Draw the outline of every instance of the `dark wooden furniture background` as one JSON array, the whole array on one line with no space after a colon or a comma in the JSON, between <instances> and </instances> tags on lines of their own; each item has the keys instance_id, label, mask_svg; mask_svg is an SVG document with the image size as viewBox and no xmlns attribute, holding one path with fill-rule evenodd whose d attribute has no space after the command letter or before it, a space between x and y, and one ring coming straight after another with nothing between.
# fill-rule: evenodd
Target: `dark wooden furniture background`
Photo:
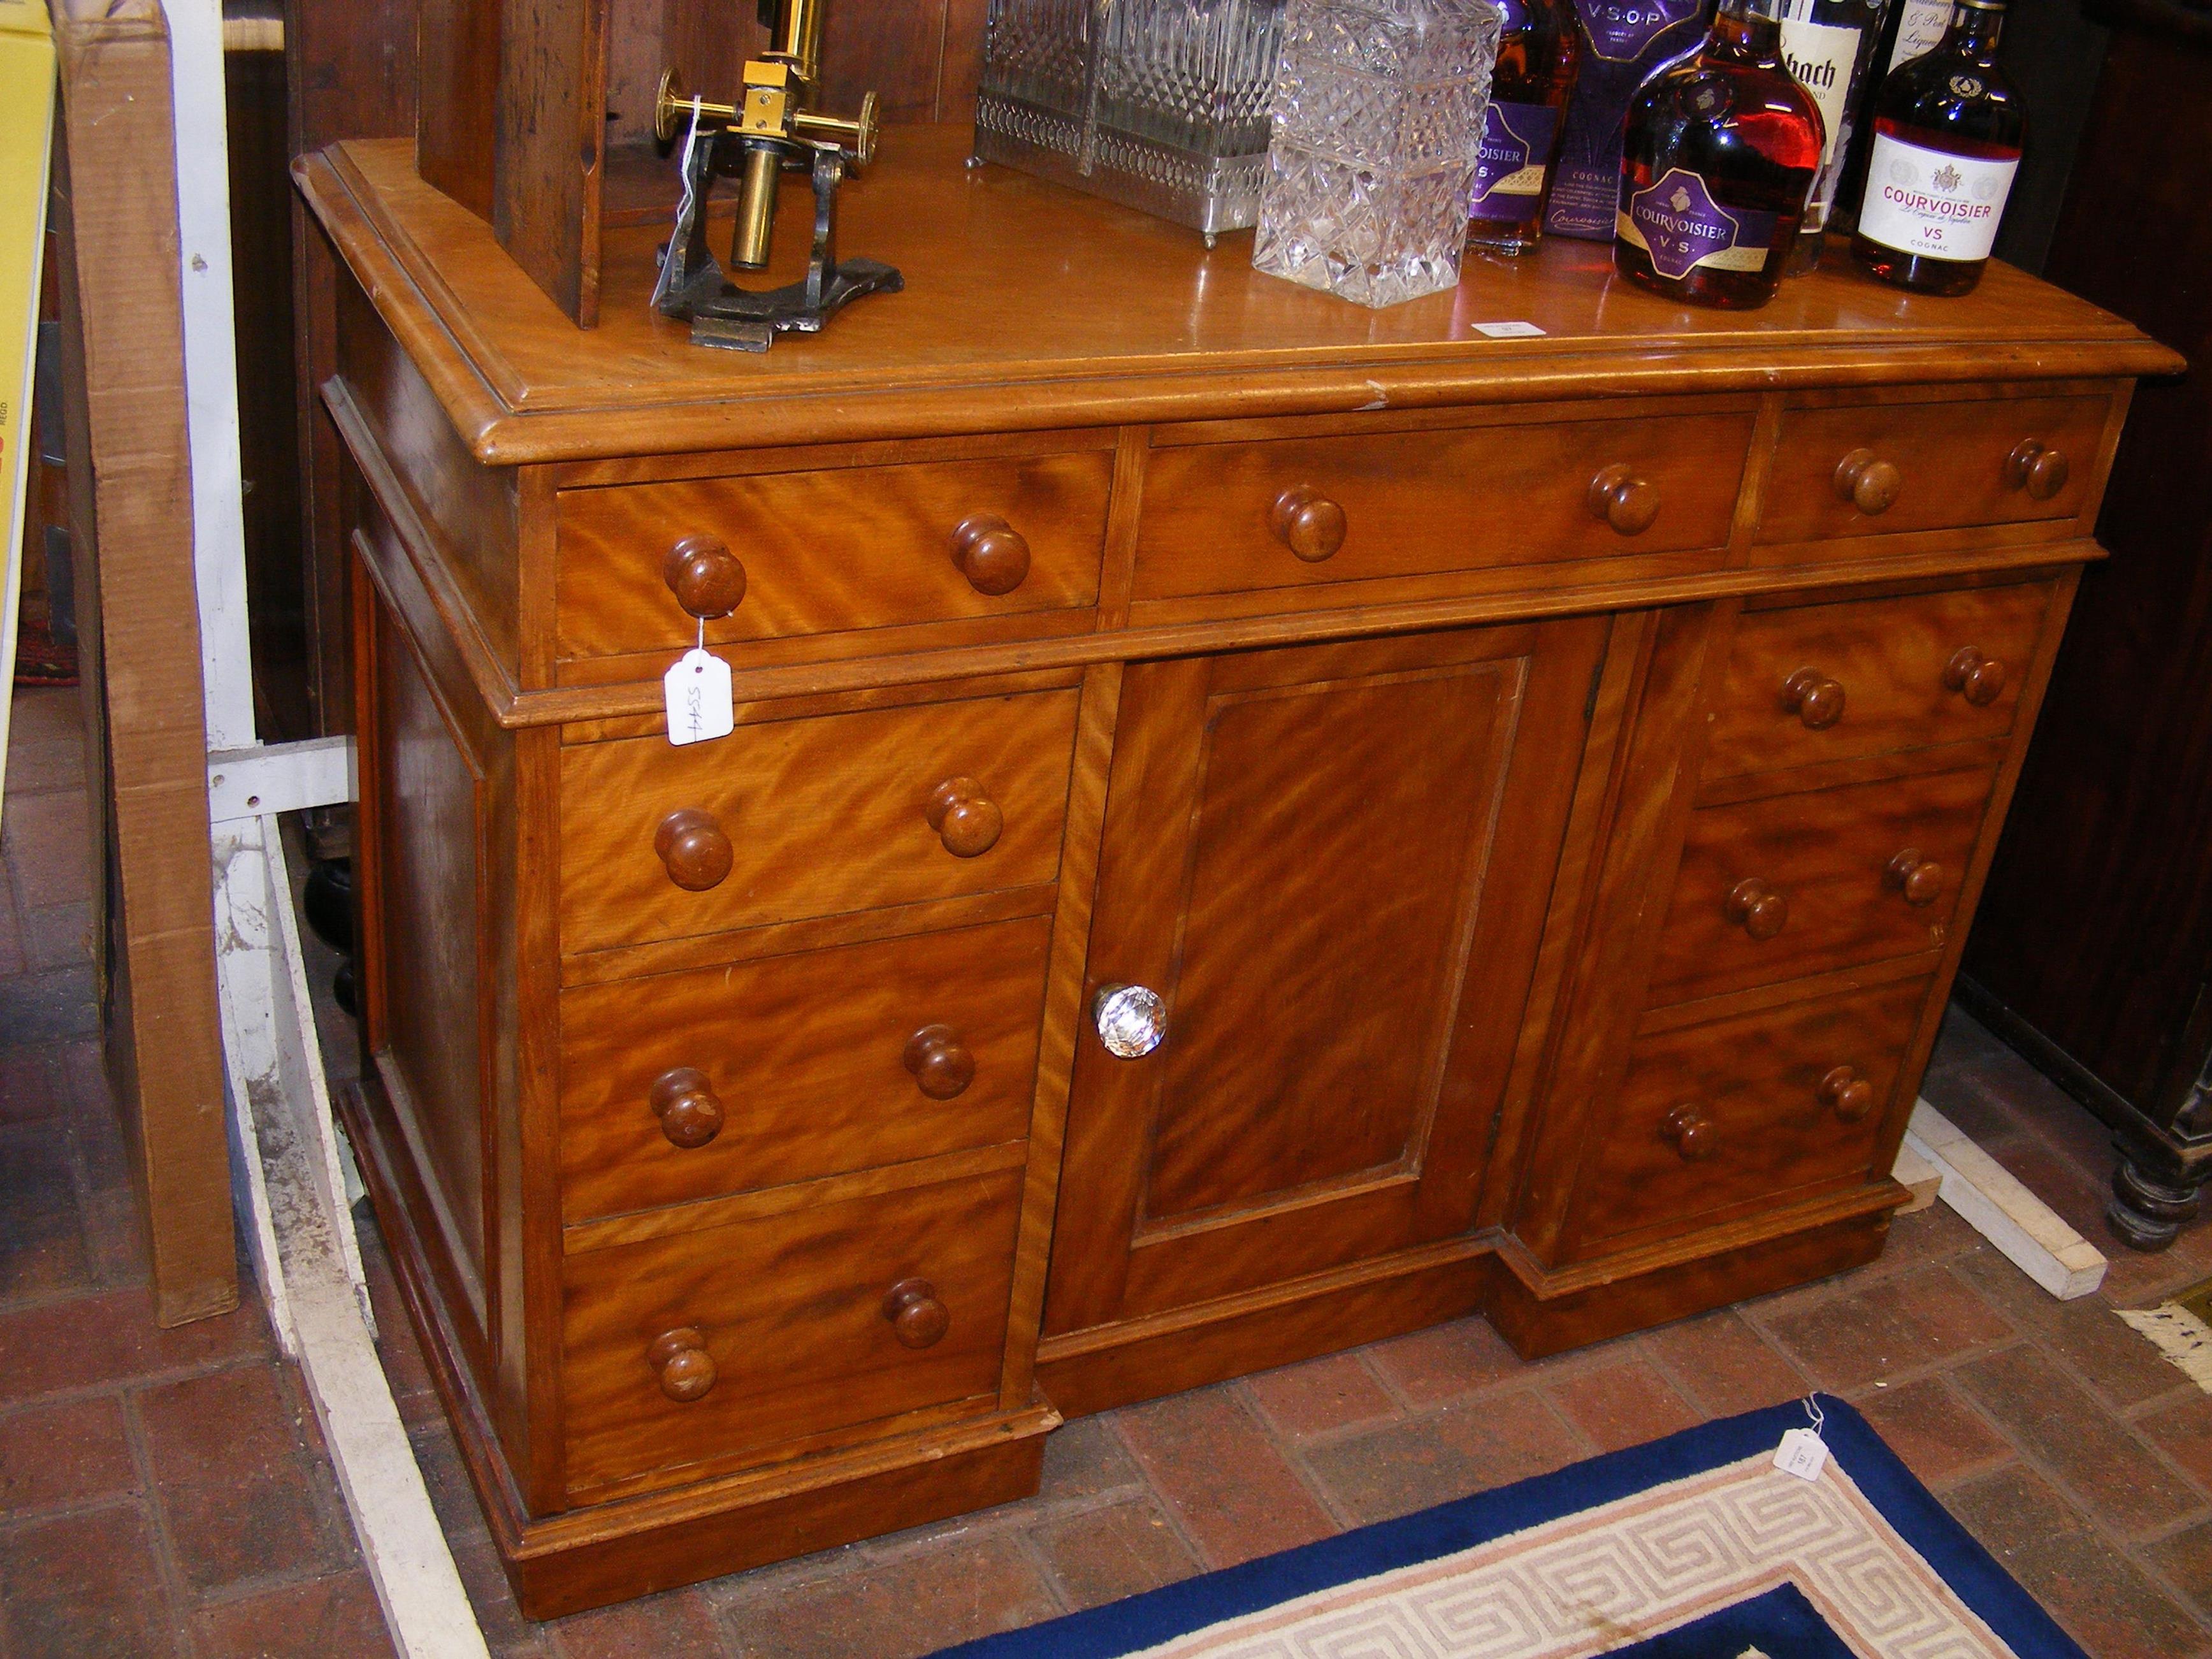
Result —
<instances>
[{"instance_id":1,"label":"dark wooden furniture background","mask_svg":"<svg viewBox=\"0 0 2212 1659\"><path fill-rule=\"evenodd\" d=\"M2212 189L2212 21L2202 10L2145 3L2100 10L2113 32L2100 90L2046 275L2117 313L2184 354L2192 371L2185 380L2145 386L2117 459L2098 534L2120 557L2085 577L2072 629L2055 672L2052 706L2028 757L2016 805L1969 949L1960 990L1965 1004L2113 1127L2122 1157L2109 1215L2118 1234L2136 1248L2161 1249L2193 1215L2212 1168L2212 226L2201 211L2177 210ZM2144 110L2158 110L2168 131L2153 154L2134 142Z\"/></svg>"},{"instance_id":2,"label":"dark wooden furniture background","mask_svg":"<svg viewBox=\"0 0 2212 1659\"><path fill-rule=\"evenodd\" d=\"M2081 566L2134 377L2174 361L2124 323L2002 267L1967 301L1917 301L1835 272L1792 283L1757 318L1687 313L1613 286L1606 250L1572 244L1471 271L1457 292L1376 314L1253 273L1249 253L1000 169L969 170L962 126L896 130L845 205L847 236L901 264L909 287L759 358L698 350L647 306L657 225L607 230L599 326L580 331L474 214L416 176L405 142L338 145L299 172L343 258L330 407L345 441L362 752L358 868L368 1079L344 1110L522 1607L556 1613L916 1522L1032 1489L1045 1433L1064 1417L1481 1310L1528 1353L1595 1340L1869 1260L1904 1193L1888 1176ZM665 741L660 678L702 628L735 673L736 732L685 749ZM1092 1028L1100 994L1134 981L1161 999L1166 1042L1120 1059ZM793 198L774 280L804 258ZM1544 332L1498 342L1474 325L1511 318Z\"/></svg>"}]
</instances>

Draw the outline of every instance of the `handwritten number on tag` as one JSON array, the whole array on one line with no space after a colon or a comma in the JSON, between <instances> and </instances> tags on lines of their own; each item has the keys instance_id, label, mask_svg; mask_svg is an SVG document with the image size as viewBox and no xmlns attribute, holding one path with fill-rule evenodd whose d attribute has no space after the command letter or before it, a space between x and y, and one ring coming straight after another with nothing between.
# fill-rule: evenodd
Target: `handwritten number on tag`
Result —
<instances>
[{"instance_id":1,"label":"handwritten number on tag","mask_svg":"<svg viewBox=\"0 0 2212 1659\"><path fill-rule=\"evenodd\" d=\"M687 652L666 673L664 684L669 741L678 746L726 736L733 730L734 720L731 671L728 665L701 647Z\"/></svg>"}]
</instances>

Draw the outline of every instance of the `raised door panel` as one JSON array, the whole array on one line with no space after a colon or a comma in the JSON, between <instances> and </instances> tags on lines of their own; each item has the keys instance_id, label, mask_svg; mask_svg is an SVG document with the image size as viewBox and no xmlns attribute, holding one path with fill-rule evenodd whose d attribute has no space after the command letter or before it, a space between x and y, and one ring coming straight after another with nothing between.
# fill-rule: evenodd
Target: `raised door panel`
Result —
<instances>
[{"instance_id":1,"label":"raised door panel","mask_svg":"<svg viewBox=\"0 0 2212 1659\"><path fill-rule=\"evenodd\" d=\"M1086 994L1115 981L1144 983L1164 1000L1168 1036L1149 1056L1117 1060L1087 1029L1079 1048L1048 1325L1055 1333L1141 1316L1356 1262L1465 1231L1518 1025L1584 733L1583 708L1608 627L1601 618L1142 665L1128 672L1112 780Z\"/></svg>"}]
</instances>

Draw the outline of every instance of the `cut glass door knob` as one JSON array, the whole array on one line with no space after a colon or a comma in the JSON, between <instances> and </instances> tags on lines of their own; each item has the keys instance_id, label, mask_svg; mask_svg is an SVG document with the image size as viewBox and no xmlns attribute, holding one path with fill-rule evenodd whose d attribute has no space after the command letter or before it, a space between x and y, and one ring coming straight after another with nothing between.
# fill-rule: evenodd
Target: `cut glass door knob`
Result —
<instances>
[{"instance_id":1,"label":"cut glass door knob","mask_svg":"<svg viewBox=\"0 0 2212 1659\"><path fill-rule=\"evenodd\" d=\"M1139 985L1109 985L1101 988L1093 1001L1093 1019L1103 1044L1109 1053L1124 1059L1139 1059L1157 1048L1165 1036L1165 1012L1164 1000L1152 990Z\"/></svg>"}]
</instances>

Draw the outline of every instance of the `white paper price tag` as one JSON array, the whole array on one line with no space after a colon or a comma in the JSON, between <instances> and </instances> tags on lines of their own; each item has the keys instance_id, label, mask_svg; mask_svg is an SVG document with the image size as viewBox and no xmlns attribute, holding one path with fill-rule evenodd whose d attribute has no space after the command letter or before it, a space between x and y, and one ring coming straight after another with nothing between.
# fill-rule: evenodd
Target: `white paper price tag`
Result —
<instances>
[{"instance_id":1,"label":"white paper price tag","mask_svg":"<svg viewBox=\"0 0 2212 1659\"><path fill-rule=\"evenodd\" d=\"M1547 331L1530 322L1516 320L1473 324L1472 327L1475 332L1492 338L1525 338L1543 337Z\"/></svg>"},{"instance_id":2,"label":"white paper price tag","mask_svg":"<svg viewBox=\"0 0 2212 1659\"><path fill-rule=\"evenodd\" d=\"M1828 1450L1818 1432L1812 1428L1796 1428L1785 1432L1773 1459L1774 1468L1808 1481L1817 1480L1828 1458Z\"/></svg>"},{"instance_id":3,"label":"white paper price tag","mask_svg":"<svg viewBox=\"0 0 2212 1659\"><path fill-rule=\"evenodd\" d=\"M729 735L734 724L731 670L728 665L702 648L688 651L665 674L664 683L669 742L678 746Z\"/></svg>"}]
</instances>

